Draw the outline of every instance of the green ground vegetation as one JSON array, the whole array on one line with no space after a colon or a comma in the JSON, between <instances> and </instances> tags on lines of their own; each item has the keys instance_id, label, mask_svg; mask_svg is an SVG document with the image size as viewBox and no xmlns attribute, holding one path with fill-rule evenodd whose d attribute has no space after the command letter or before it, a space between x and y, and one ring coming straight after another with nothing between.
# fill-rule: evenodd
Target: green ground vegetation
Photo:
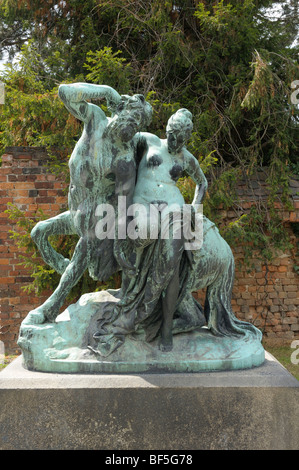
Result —
<instances>
[{"instance_id":1,"label":"green ground vegetation","mask_svg":"<svg viewBox=\"0 0 299 470\"><path fill-rule=\"evenodd\" d=\"M5 356L2 362L0 362L0 372L15 359L19 356L16 355L9 355Z\"/></svg>"},{"instance_id":2,"label":"green ground vegetation","mask_svg":"<svg viewBox=\"0 0 299 470\"><path fill-rule=\"evenodd\" d=\"M291 360L291 356L294 351L289 345L284 345L282 346L268 346L267 345L266 350L276 358L298 381L299 379L299 364L294 364Z\"/></svg>"}]
</instances>

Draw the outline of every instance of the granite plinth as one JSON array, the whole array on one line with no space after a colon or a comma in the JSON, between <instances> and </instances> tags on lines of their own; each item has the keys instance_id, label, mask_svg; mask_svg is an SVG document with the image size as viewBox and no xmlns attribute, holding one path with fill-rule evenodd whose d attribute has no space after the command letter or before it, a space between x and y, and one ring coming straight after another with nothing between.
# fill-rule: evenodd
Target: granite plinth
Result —
<instances>
[{"instance_id":1,"label":"granite plinth","mask_svg":"<svg viewBox=\"0 0 299 470\"><path fill-rule=\"evenodd\" d=\"M155 450L186 450L190 449L215 450L219 449L236 450L290 450L299 448L299 382L266 351L266 360L262 366L246 370L192 373L116 375L94 374L65 374L34 372L24 369L21 356L0 372L0 450L23 450L61 450Z\"/></svg>"}]
</instances>

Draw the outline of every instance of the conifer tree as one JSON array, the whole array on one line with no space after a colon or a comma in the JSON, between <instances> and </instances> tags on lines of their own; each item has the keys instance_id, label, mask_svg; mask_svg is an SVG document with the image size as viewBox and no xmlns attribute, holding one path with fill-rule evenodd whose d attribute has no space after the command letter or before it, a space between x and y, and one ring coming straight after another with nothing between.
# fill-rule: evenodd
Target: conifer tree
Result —
<instances>
[{"instance_id":1,"label":"conifer tree","mask_svg":"<svg viewBox=\"0 0 299 470\"><path fill-rule=\"evenodd\" d=\"M0 151L9 145L45 145L53 157L53 169L66 167L67 159L81 131L81 124L67 112L57 97L57 87L61 82L84 81L112 85L121 93L143 93L153 106L154 116L150 131L164 138L167 120L173 112L184 106L193 113L194 131L188 147L199 161L210 182L208 196L205 203L205 213L222 226L217 214L219 206L230 207L239 204L234 190L238 177L249 175L262 166L269 167L270 198L263 214L254 212L225 228L223 233L231 244L235 239L260 249L264 257L270 257L272 247L282 247L288 240L283 233L281 221L272 210L279 190L283 202L288 203L288 181L291 171L298 171L298 103L291 99L293 91L292 85L299 79L298 66L298 6L296 1L246 0L217 0L213 1L185 0L135 0L60 0L0 0L2 20L0 24L0 40L3 52L9 52L12 58L19 50L19 58L16 63L7 65L0 77L6 83L6 103L0 107ZM193 186L190 180L184 178L179 185L187 201L192 197ZM280 15L274 15L273 7L279 7Z\"/></svg>"}]
</instances>

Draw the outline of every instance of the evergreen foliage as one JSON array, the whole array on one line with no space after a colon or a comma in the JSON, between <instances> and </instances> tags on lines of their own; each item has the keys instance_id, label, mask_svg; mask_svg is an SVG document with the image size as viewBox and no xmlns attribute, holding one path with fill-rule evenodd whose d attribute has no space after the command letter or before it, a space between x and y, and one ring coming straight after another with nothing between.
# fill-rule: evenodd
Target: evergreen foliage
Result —
<instances>
[{"instance_id":1,"label":"evergreen foliage","mask_svg":"<svg viewBox=\"0 0 299 470\"><path fill-rule=\"evenodd\" d=\"M53 169L67 168L67 158L81 132L81 124L67 112L57 96L57 87L62 82L85 81L110 85L122 93L143 93L154 107L154 116L150 131L164 138L167 119L180 107L187 107L193 113L194 131L188 148L199 161L210 182L205 208L206 215L221 225L221 220L217 219L217 209L237 206L238 200L235 189L238 178L246 178L265 165L270 168L268 183L270 191L269 201L262 211L254 208L250 214L223 228L223 234L230 243L243 242L249 247L259 249L263 258L269 259L273 248L287 247L289 242L280 219L274 209L274 202L279 197L284 204L289 204L288 182L291 171L298 171L298 105L291 102L292 84L298 77L298 46L294 43L298 30L298 6L296 1L276 2L268 0L228 0L209 1L187 0L135 0L65 0L57 1L0 0L2 23L0 27L0 42L12 58L19 50L19 62L7 65L0 78L6 85L6 103L0 107L0 153L9 145L46 146L53 157ZM186 199L190 201L195 185L185 178L178 183ZM267 8L279 5L282 11L281 18L270 17Z\"/></svg>"}]
</instances>

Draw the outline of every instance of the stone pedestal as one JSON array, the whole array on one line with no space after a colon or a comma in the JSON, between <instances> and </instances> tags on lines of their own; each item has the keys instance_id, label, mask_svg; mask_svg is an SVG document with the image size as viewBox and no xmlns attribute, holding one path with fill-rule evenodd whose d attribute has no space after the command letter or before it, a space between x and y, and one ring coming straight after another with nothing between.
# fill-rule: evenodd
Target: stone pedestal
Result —
<instances>
[{"instance_id":1,"label":"stone pedestal","mask_svg":"<svg viewBox=\"0 0 299 470\"><path fill-rule=\"evenodd\" d=\"M21 356L0 373L0 449L27 450L67 449L136 450L241 449L299 449L299 382L292 376L267 352L266 359L262 366L251 369L220 372L119 375L65 374L34 372L23 369Z\"/></svg>"}]
</instances>

